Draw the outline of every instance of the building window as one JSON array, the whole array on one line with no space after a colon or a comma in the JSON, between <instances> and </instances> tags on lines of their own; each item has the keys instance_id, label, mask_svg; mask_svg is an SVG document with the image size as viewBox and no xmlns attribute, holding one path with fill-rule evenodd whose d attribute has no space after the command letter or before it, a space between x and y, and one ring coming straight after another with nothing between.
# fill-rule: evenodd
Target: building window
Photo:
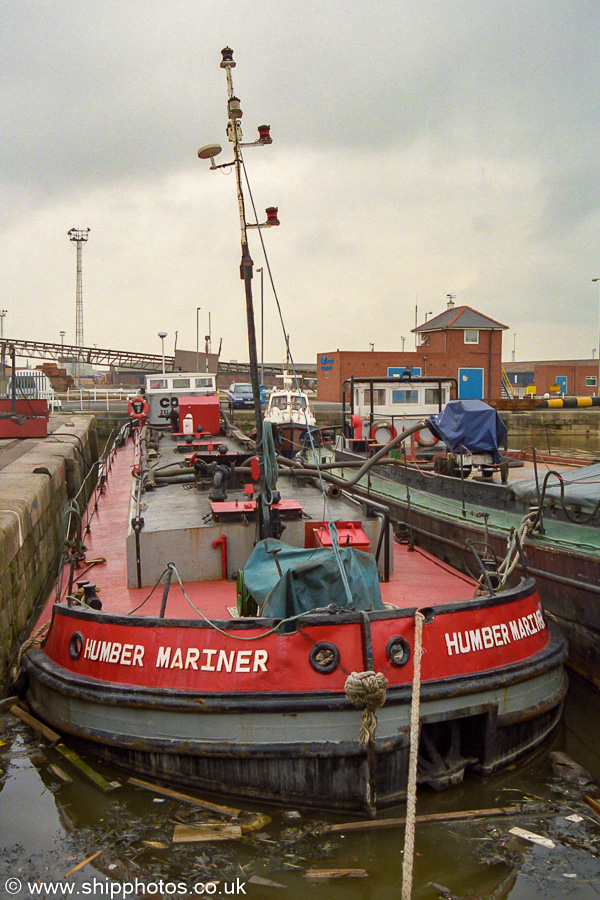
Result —
<instances>
[{"instance_id":1,"label":"building window","mask_svg":"<svg viewBox=\"0 0 600 900\"><path fill-rule=\"evenodd\" d=\"M475 329L465 329L464 334L464 344L479 344L479 330Z\"/></svg>"},{"instance_id":2,"label":"building window","mask_svg":"<svg viewBox=\"0 0 600 900\"><path fill-rule=\"evenodd\" d=\"M597 385L597 376L586 376L586 386L589 387L596 387Z\"/></svg>"}]
</instances>

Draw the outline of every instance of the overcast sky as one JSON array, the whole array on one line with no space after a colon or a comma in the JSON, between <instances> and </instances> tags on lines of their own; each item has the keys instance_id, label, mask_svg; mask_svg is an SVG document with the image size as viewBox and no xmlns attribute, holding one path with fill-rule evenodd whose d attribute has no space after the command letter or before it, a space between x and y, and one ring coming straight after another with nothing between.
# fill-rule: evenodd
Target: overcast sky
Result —
<instances>
[{"instance_id":1,"label":"overcast sky","mask_svg":"<svg viewBox=\"0 0 600 900\"><path fill-rule=\"evenodd\" d=\"M201 342L210 322L214 350L222 337L224 359L248 359L243 285L239 278L240 236L234 177L196 158L197 148L214 141L224 144L223 163L232 156L225 137L227 92L220 50L228 44L235 52L234 86L243 108L244 140L255 140L257 125L270 124L274 145L243 151L258 212L277 205L282 226L262 232L294 357L301 363L334 349L394 350L415 348L411 328L445 309L447 294L506 325L503 358L529 359L589 357L598 349L600 253L599 115L600 11L598 0L392 0L126 0L0 0L1 119L0 294L5 337L58 342L75 343L76 252L66 233L73 227L91 229L83 254L84 344L160 353L159 330L168 332L164 348L196 349L198 306ZM285 345L269 281L264 279L265 361L281 361ZM256 267L265 265L259 235L253 230L249 240ZM260 342L260 277L254 280Z\"/></svg>"}]
</instances>

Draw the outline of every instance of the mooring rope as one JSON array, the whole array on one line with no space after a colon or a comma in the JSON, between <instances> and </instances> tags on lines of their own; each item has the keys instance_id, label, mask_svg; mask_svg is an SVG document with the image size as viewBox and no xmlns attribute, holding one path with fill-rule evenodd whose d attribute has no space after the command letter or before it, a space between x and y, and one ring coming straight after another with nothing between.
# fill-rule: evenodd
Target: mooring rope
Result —
<instances>
[{"instance_id":1,"label":"mooring rope","mask_svg":"<svg viewBox=\"0 0 600 900\"><path fill-rule=\"evenodd\" d=\"M500 577L500 582L499 587L502 588L506 583L509 576L515 568L518 562L519 557L516 536L518 535L521 545L522 546L530 533L534 530L536 523L535 519L538 512L533 512L525 515L521 521L518 528L513 530L508 540L508 546L507 553L504 559L498 567L497 572Z\"/></svg>"},{"instance_id":2,"label":"mooring rope","mask_svg":"<svg viewBox=\"0 0 600 900\"><path fill-rule=\"evenodd\" d=\"M354 707L362 710L361 725L359 733L359 742L362 747L374 742L378 723L375 711L385 703L388 680L383 674L372 671L351 672L345 683L345 691L346 695Z\"/></svg>"},{"instance_id":3,"label":"mooring rope","mask_svg":"<svg viewBox=\"0 0 600 900\"><path fill-rule=\"evenodd\" d=\"M416 818L417 764L418 760L420 703L420 692L422 645L422 628L425 617L418 609L415 613L415 631L413 655L413 677L410 728L410 744L407 786L407 802L405 836L403 858L401 900L411 900L414 852L414 845Z\"/></svg>"},{"instance_id":4,"label":"mooring rope","mask_svg":"<svg viewBox=\"0 0 600 900\"><path fill-rule=\"evenodd\" d=\"M47 621L34 633L25 641L19 647L15 661L10 671L10 677L13 684L16 684L21 673L22 669L22 659L25 653L35 645L41 641L50 627L50 621Z\"/></svg>"}]
</instances>

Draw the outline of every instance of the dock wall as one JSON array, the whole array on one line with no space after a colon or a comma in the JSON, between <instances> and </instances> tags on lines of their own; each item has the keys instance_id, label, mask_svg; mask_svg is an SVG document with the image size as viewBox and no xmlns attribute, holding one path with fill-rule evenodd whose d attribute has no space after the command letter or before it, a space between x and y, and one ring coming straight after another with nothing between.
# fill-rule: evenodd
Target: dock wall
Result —
<instances>
[{"instance_id":1,"label":"dock wall","mask_svg":"<svg viewBox=\"0 0 600 900\"><path fill-rule=\"evenodd\" d=\"M8 670L21 642L28 636L42 604L49 594L54 581L63 544L64 512L70 500L76 499L82 512L94 487L95 463L98 458L98 445L94 416L78 416L69 418L46 438L26 441L20 446L9 448L21 454L7 462L8 451L0 456L0 695L6 690Z\"/></svg>"}]
</instances>

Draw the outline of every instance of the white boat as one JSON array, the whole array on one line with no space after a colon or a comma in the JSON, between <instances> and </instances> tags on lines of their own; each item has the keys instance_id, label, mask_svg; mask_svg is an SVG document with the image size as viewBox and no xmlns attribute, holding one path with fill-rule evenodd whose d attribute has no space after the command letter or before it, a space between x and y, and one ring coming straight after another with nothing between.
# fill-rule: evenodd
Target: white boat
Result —
<instances>
[{"instance_id":1,"label":"white boat","mask_svg":"<svg viewBox=\"0 0 600 900\"><path fill-rule=\"evenodd\" d=\"M400 433L425 418L441 411L452 398L452 393L457 391L456 378L446 377L413 375L410 369L396 375L387 377L352 377L343 381L342 390L343 433L338 442L338 449L361 453L368 453L386 444ZM424 426L413 437L411 455L443 450L443 445L438 446L438 439Z\"/></svg>"},{"instance_id":2,"label":"white boat","mask_svg":"<svg viewBox=\"0 0 600 900\"><path fill-rule=\"evenodd\" d=\"M282 379L282 386L274 388L269 395L267 407L264 417L264 422L270 422L275 429L278 436L278 450L280 454L292 458L305 446L308 432L316 429L316 419L307 392L301 389L301 377L287 371L278 377Z\"/></svg>"}]
</instances>

